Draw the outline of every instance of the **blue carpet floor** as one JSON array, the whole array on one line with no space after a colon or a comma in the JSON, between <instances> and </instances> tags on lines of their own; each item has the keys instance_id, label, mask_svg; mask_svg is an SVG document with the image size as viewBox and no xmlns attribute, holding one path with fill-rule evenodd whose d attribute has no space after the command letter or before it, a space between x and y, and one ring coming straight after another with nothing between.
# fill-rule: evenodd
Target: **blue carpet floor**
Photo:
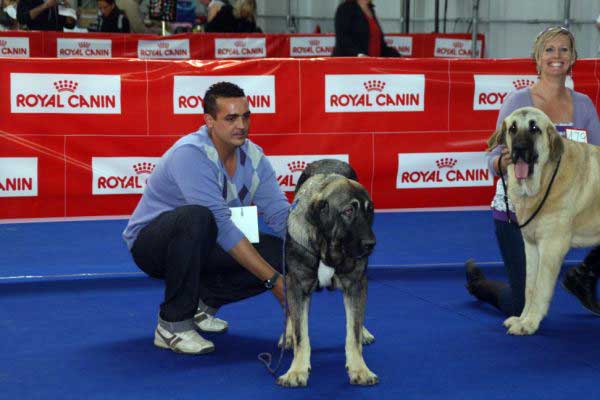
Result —
<instances>
[{"instance_id":1,"label":"blue carpet floor","mask_svg":"<svg viewBox=\"0 0 600 400\"><path fill-rule=\"evenodd\" d=\"M158 304L162 296L162 283L139 274L119 239L125 221L22 224L0 225L0 239L5 250L0 255L0 328L4 335L0 361L0 399L237 399L266 398L313 399L545 399L594 398L600 378L600 348L597 344L600 320L582 309L575 299L558 287L548 316L534 337L513 337L505 334L501 316L493 308L473 300L464 289L463 260L471 256L484 263L488 276L501 278L503 274L488 212L457 212L449 213L383 213L376 216L377 251L371 259L370 281L366 325L376 337L376 342L364 348L366 362L382 381L375 387L365 388L350 386L344 368L345 317L340 293L317 293L313 299L309 325L312 348L312 372L307 389L285 389L277 387L256 354L267 351L279 358L275 344L284 324L273 297L268 293L223 308L218 315L231 323L227 334L205 335L216 343L216 352L201 356L184 356L152 346ZM289 351L284 356L280 373L288 369L292 357ZM585 251L579 250L569 254L570 263L580 260Z\"/></svg>"}]
</instances>

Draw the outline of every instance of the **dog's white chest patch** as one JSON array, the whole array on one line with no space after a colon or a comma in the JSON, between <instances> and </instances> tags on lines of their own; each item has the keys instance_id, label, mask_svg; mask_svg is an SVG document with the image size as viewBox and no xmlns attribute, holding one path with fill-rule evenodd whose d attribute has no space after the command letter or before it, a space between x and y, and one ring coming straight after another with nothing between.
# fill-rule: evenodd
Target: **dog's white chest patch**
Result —
<instances>
[{"instance_id":1,"label":"dog's white chest patch","mask_svg":"<svg viewBox=\"0 0 600 400\"><path fill-rule=\"evenodd\" d=\"M331 281L333 276L335 272L335 269L326 265L321 261L320 261L318 269L318 279L320 287L324 288L327 287L331 286L332 282Z\"/></svg>"}]
</instances>

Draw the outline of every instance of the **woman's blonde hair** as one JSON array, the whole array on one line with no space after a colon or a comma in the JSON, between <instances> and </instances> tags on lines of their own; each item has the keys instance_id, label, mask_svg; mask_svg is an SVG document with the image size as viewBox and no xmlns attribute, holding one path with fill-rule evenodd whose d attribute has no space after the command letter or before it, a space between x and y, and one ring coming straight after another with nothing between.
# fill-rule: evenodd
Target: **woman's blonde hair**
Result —
<instances>
[{"instance_id":1,"label":"woman's blonde hair","mask_svg":"<svg viewBox=\"0 0 600 400\"><path fill-rule=\"evenodd\" d=\"M252 20L255 20L256 6L256 0L237 0L234 7L234 16L237 18Z\"/></svg>"},{"instance_id":2,"label":"woman's blonde hair","mask_svg":"<svg viewBox=\"0 0 600 400\"><path fill-rule=\"evenodd\" d=\"M577 58L577 53L576 48L575 39L573 35L567 28L560 26L552 26L547 28L538 34L534 42L532 50L532 57L536 63L537 72L540 73L540 68L538 63L544 50L546 42L560 35L566 36L569 40L571 49L571 57L574 63Z\"/></svg>"}]
</instances>

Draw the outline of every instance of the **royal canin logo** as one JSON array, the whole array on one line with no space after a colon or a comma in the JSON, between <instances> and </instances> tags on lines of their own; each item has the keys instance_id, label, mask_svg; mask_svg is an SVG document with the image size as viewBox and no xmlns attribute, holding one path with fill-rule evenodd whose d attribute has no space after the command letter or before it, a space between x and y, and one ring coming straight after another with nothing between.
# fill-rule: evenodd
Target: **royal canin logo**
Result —
<instances>
[{"instance_id":1,"label":"royal canin logo","mask_svg":"<svg viewBox=\"0 0 600 400\"><path fill-rule=\"evenodd\" d=\"M455 48L460 49L464 47L464 43L459 41L455 42L453 42L452 46Z\"/></svg>"},{"instance_id":2,"label":"royal canin logo","mask_svg":"<svg viewBox=\"0 0 600 400\"><path fill-rule=\"evenodd\" d=\"M439 169L444 168L452 168L456 165L457 161L456 159L452 158L442 158L440 159L435 161L436 164Z\"/></svg>"},{"instance_id":3,"label":"royal canin logo","mask_svg":"<svg viewBox=\"0 0 600 400\"><path fill-rule=\"evenodd\" d=\"M279 184L281 190L289 195L294 192L298 181L302 173L311 162L324 159L335 159L348 162L349 158L348 154L321 154L317 155L296 155L274 156L267 156L275 172L277 181Z\"/></svg>"},{"instance_id":4,"label":"royal canin logo","mask_svg":"<svg viewBox=\"0 0 600 400\"><path fill-rule=\"evenodd\" d=\"M86 41L82 41L78 43L78 47L83 49L87 49L91 47L91 42Z\"/></svg>"},{"instance_id":5,"label":"royal canin logo","mask_svg":"<svg viewBox=\"0 0 600 400\"><path fill-rule=\"evenodd\" d=\"M61 81L56 81L54 82L54 86L59 93L64 92L69 92L74 93L77 88L79 84L75 81L69 80L59 80Z\"/></svg>"},{"instance_id":6,"label":"royal canin logo","mask_svg":"<svg viewBox=\"0 0 600 400\"><path fill-rule=\"evenodd\" d=\"M512 83L516 90L517 89L521 89L532 86L535 82L535 81L528 79L516 79L518 80L514 80Z\"/></svg>"},{"instance_id":7,"label":"royal canin logo","mask_svg":"<svg viewBox=\"0 0 600 400\"><path fill-rule=\"evenodd\" d=\"M155 168L156 164L151 162L137 162L127 168L130 172L125 172L126 174L103 175L103 174L98 176L94 194L107 194L112 193L116 194L121 193L141 193L145 187L148 178Z\"/></svg>"},{"instance_id":8,"label":"royal canin logo","mask_svg":"<svg viewBox=\"0 0 600 400\"><path fill-rule=\"evenodd\" d=\"M89 114L120 114L120 75L56 74L45 74L11 73L11 113L66 113Z\"/></svg>"},{"instance_id":9,"label":"royal canin logo","mask_svg":"<svg viewBox=\"0 0 600 400\"><path fill-rule=\"evenodd\" d=\"M291 188L295 187L300 176L306 167L308 163L302 160L294 160L287 163L287 168L290 173L285 173L277 176L276 178L280 186Z\"/></svg>"},{"instance_id":10,"label":"royal canin logo","mask_svg":"<svg viewBox=\"0 0 600 400\"><path fill-rule=\"evenodd\" d=\"M364 82L363 85L367 91L368 92L372 91L376 91L381 92L385 88L386 84L385 82L378 80L371 80Z\"/></svg>"},{"instance_id":11,"label":"royal canin logo","mask_svg":"<svg viewBox=\"0 0 600 400\"><path fill-rule=\"evenodd\" d=\"M234 42L234 46L239 47L246 47L246 42L243 40L239 40Z\"/></svg>"},{"instance_id":12,"label":"royal canin logo","mask_svg":"<svg viewBox=\"0 0 600 400\"><path fill-rule=\"evenodd\" d=\"M168 49L169 47L169 43L167 42L159 42L157 45L158 48L163 49Z\"/></svg>"},{"instance_id":13,"label":"royal canin logo","mask_svg":"<svg viewBox=\"0 0 600 400\"><path fill-rule=\"evenodd\" d=\"M310 40L309 43L310 45L315 46L320 45L321 41L317 39L312 39L314 40Z\"/></svg>"},{"instance_id":14,"label":"royal canin logo","mask_svg":"<svg viewBox=\"0 0 600 400\"><path fill-rule=\"evenodd\" d=\"M484 152L460 152L443 155L436 153L407 153L398 155L398 170L396 184L397 189L412 188L464 187L469 186L491 186L493 182L493 177L487 167Z\"/></svg>"},{"instance_id":15,"label":"royal canin logo","mask_svg":"<svg viewBox=\"0 0 600 400\"><path fill-rule=\"evenodd\" d=\"M0 47L5 47L7 45L7 41L5 40L0 40Z\"/></svg>"},{"instance_id":16,"label":"royal canin logo","mask_svg":"<svg viewBox=\"0 0 600 400\"><path fill-rule=\"evenodd\" d=\"M306 167L307 163L304 161L293 161L289 163L288 164L288 168L292 173L297 172L303 172Z\"/></svg>"},{"instance_id":17,"label":"royal canin logo","mask_svg":"<svg viewBox=\"0 0 600 400\"><path fill-rule=\"evenodd\" d=\"M143 193L147 181L155 169L160 159L159 157L92 157L92 195L99 195L124 194L138 194Z\"/></svg>"},{"instance_id":18,"label":"royal canin logo","mask_svg":"<svg viewBox=\"0 0 600 400\"><path fill-rule=\"evenodd\" d=\"M381 74L379 75L326 75L326 112L347 112L386 111L390 112L403 111L422 111L424 107L424 75Z\"/></svg>"},{"instance_id":19,"label":"royal canin logo","mask_svg":"<svg viewBox=\"0 0 600 400\"><path fill-rule=\"evenodd\" d=\"M134 164L133 167L134 170L137 175L144 174L148 174L152 173L155 168L156 165L154 163L146 162L141 162Z\"/></svg>"}]
</instances>

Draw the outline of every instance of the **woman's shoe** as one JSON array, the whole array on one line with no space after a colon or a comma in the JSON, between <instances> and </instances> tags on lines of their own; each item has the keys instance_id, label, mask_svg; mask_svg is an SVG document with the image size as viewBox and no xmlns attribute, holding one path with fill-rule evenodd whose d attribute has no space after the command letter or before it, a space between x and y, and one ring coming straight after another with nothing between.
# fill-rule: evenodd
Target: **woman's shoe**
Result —
<instances>
[{"instance_id":1,"label":"woman's shoe","mask_svg":"<svg viewBox=\"0 0 600 400\"><path fill-rule=\"evenodd\" d=\"M465 262L466 278L467 282L465 286L471 295L478 297L476 294L476 285L486 279L481 269L476 266L474 259L470 259Z\"/></svg>"}]
</instances>

